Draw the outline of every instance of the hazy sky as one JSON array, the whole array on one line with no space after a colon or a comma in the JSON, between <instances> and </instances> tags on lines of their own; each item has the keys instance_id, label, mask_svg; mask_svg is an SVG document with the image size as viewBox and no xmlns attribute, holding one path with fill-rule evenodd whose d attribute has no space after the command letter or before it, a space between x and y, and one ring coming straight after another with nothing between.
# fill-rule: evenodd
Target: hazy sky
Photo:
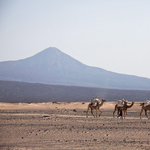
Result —
<instances>
[{"instance_id":1,"label":"hazy sky","mask_svg":"<svg viewBox=\"0 0 150 150\"><path fill-rule=\"evenodd\" d=\"M111 71L119 73L141 76L150 78L150 0L0 0L0 62L10 60L16 60L26 58L35 54L49 47L56 47L65 53L87 65L98 67Z\"/></svg>"}]
</instances>

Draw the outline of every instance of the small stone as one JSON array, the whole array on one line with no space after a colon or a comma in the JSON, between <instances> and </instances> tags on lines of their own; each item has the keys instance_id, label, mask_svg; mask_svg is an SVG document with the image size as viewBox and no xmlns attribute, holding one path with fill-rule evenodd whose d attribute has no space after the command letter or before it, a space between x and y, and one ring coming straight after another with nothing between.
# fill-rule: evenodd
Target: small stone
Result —
<instances>
[{"instance_id":1,"label":"small stone","mask_svg":"<svg viewBox=\"0 0 150 150\"><path fill-rule=\"evenodd\" d=\"M74 112L77 112L76 109L73 109Z\"/></svg>"}]
</instances>

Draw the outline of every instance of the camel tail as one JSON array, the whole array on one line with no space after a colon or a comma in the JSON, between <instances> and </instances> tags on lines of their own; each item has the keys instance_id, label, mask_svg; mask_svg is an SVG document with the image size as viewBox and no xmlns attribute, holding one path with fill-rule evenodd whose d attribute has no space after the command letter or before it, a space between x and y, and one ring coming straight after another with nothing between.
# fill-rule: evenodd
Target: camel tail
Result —
<instances>
[{"instance_id":1,"label":"camel tail","mask_svg":"<svg viewBox=\"0 0 150 150\"><path fill-rule=\"evenodd\" d=\"M90 108L88 104L88 107L86 113L86 117L88 117L88 112Z\"/></svg>"},{"instance_id":2,"label":"camel tail","mask_svg":"<svg viewBox=\"0 0 150 150\"><path fill-rule=\"evenodd\" d=\"M115 108L113 114L113 118L114 116L114 115L117 109L117 105L116 103Z\"/></svg>"}]
</instances>

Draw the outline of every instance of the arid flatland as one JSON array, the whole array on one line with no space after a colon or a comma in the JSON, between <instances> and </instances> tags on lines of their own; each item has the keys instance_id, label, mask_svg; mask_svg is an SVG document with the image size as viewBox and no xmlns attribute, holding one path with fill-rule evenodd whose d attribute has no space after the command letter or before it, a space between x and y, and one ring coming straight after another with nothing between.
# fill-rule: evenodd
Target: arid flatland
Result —
<instances>
[{"instance_id":1,"label":"arid flatland","mask_svg":"<svg viewBox=\"0 0 150 150\"><path fill-rule=\"evenodd\" d=\"M136 102L132 108L128 109L128 114L126 119L121 119L117 118L115 113L115 118L113 118L113 112L116 102L107 102L101 107L102 113L101 117L95 118L91 115L90 110L88 113L88 118L86 118L86 111L88 103L77 102L67 103L63 102L59 103L52 103L0 103L0 149L5 150L50 150L48 149L57 150L61 149L68 150L66 149L75 150L86 149L90 150L94 149L111 150L122 149L143 150L141 149L149 150L150 146L150 120L146 118L144 112L143 112L141 121L140 118L140 113L141 107L139 106L139 102Z\"/></svg>"}]
</instances>

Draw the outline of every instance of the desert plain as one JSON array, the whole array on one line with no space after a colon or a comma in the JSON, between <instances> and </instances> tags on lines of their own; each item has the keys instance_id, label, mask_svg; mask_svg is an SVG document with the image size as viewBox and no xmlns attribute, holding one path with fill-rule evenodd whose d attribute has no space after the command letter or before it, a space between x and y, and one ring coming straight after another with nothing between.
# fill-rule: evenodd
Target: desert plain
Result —
<instances>
[{"instance_id":1,"label":"desert plain","mask_svg":"<svg viewBox=\"0 0 150 150\"><path fill-rule=\"evenodd\" d=\"M95 149L108 150L117 150L115 149L124 150L150 150L150 120L146 118L143 111L142 118L141 120L140 117L141 105L136 101L132 108L128 108L128 114L125 119L117 118L117 114L115 114L115 118L113 118L113 112L116 102L105 102L103 106L99 109L102 111L102 115L100 117L94 118L91 114L89 110L87 119L86 114L87 107L89 102L48 102L44 103L0 103L0 149L3 150L69 150L91 150Z\"/></svg>"}]
</instances>

